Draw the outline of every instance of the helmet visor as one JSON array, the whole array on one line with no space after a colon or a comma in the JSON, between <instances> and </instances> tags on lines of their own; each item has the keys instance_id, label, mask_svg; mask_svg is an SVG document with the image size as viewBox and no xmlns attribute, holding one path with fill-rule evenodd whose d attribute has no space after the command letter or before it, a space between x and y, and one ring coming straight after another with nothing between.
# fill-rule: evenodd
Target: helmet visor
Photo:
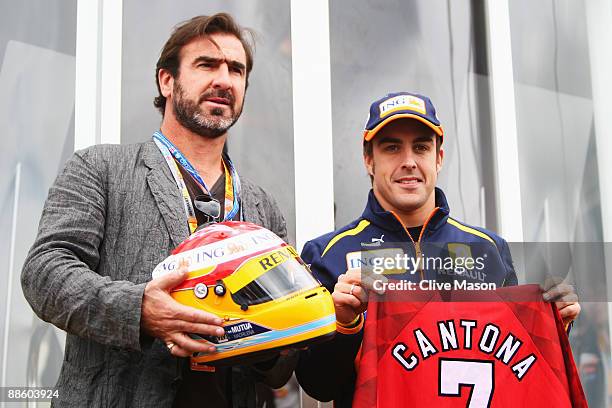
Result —
<instances>
[{"instance_id":1,"label":"helmet visor","mask_svg":"<svg viewBox=\"0 0 612 408\"><path fill-rule=\"evenodd\" d=\"M301 259L292 257L261 275L231 295L234 302L240 305L256 305L280 298L293 293L309 290L320 286L319 282L314 278Z\"/></svg>"}]
</instances>

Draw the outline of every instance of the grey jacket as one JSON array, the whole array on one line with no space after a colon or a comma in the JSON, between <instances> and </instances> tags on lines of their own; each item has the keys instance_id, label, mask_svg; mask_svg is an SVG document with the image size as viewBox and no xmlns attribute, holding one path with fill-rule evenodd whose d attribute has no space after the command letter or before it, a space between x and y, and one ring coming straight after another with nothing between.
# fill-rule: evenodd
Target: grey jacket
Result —
<instances>
[{"instance_id":1,"label":"grey jacket","mask_svg":"<svg viewBox=\"0 0 612 408\"><path fill-rule=\"evenodd\" d=\"M44 207L37 237L25 261L21 277L24 294L37 316L68 332L63 365L57 386L60 396L57 405L72 407L170 407L181 378L181 368L185 360L172 357L162 342L140 332L141 305L144 288L155 266L188 236L187 221L180 193L166 163L153 141L132 145L99 145L75 152L51 188ZM275 201L260 188L242 178L241 196L244 219L262 225L286 240L286 225ZM242 398L235 397L234 406L252 406L255 398L243 389L254 389L254 377L276 388L287 381L293 369L293 362L281 356L275 367L266 372L248 372L248 367L237 373L241 379ZM243 384L245 378L253 384Z\"/></svg>"}]
</instances>

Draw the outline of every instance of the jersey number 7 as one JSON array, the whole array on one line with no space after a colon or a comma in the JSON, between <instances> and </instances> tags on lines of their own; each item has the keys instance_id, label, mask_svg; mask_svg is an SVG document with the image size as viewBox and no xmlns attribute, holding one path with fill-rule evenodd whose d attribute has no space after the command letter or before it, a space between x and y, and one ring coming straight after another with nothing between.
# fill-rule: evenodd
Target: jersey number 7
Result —
<instances>
[{"instance_id":1,"label":"jersey number 7","mask_svg":"<svg viewBox=\"0 0 612 408\"><path fill-rule=\"evenodd\" d=\"M442 397L461 397L461 386L470 387L470 394L468 398L467 408L489 408L491 403L494 389L494 361L478 360L440 358L438 374L439 381L438 394Z\"/></svg>"}]
</instances>

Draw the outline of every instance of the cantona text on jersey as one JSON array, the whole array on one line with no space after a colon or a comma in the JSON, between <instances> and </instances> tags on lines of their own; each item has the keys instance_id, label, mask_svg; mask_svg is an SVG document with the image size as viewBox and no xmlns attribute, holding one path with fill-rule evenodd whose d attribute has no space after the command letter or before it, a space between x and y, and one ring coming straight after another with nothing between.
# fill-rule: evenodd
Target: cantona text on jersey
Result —
<instances>
[{"instance_id":1,"label":"cantona text on jersey","mask_svg":"<svg viewBox=\"0 0 612 408\"><path fill-rule=\"evenodd\" d=\"M537 360L533 353L519 358L521 346L525 343L514 334L508 333L503 340L500 328L492 323L486 323L477 339L474 335L474 328L483 327L477 320L462 319L457 322L453 320L441 321L437 323L437 333L426 333L420 328L415 329L412 333L416 342L419 355L414 352L403 342L397 342L389 350L392 356L406 371L411 372L417 368L421 360L426 360L435 354L449 352L461 348L471 350L477 347L483 354L483 358L489 359L493 357L510 368L518 381L522 380ZM433 342L434 338L440 341Z\"/></svg>"}]
</instances>

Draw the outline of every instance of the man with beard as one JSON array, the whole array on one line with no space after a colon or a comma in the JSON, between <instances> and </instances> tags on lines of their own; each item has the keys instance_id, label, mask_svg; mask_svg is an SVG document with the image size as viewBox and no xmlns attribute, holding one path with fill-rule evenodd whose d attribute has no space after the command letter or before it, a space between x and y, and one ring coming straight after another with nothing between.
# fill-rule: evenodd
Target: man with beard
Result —
<instances>
[{"instance_id":1,"label":"man with beard","mask_svg":"<svg viewBox=\"0 0 612 408\"><path fill-rule=\"evenodd\" d=\"M215 349L191 339L186 333L223 336L222 320L217 316L178 304L168 293L188 276L184 268L151 281L151 272L172 250L200 225L212 220L245 220L260 224L286 240L286 224L274 200L261 189L238 175L228 155L223 153L227 131L241 115L249 74L253 65L252 49L243 29L227 14L222 13L211 16L198 16L176 27L163 49L156 68L158 94L154 103L164 116L161 125L149 142L133 145L98 145L76 152L55 181L44 207L37 238L26 259L22 273L22 286L27 299L38 316L67 332L64 362L58 382L59 402L62 406L140 406L175 407L202 405L209 407L253 407L257 404L255 391L257 382L280 388L290 377L295 358L282 356L250 366L211 368L196 372L189 370L189 357L195 352L207 352Z\"/></svg>"}]
</instances>

